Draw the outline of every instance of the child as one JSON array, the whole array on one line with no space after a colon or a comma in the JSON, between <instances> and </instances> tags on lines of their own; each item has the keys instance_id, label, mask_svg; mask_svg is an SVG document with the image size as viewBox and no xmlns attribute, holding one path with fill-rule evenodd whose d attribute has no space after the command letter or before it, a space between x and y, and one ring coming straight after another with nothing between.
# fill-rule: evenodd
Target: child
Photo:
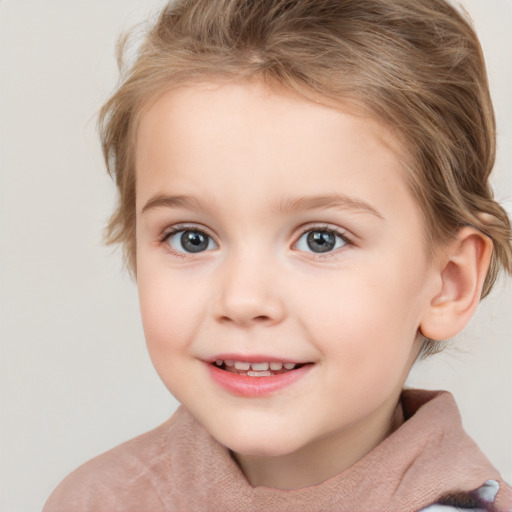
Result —
<instances>
[{"instance_id":1,"label":"child","mask_svg":"<svg viewBox=\"0 0 512 512\"><path fill-rule=\"evenodd\" d=\"M451 394L402 389L415 359L441 350L440 341L457 335L471 319L481 298L490 292L500 267L512 272L511 225L504 210L493 200L488 180L494 161L494 119L482 54L474 32L462 16L443 0L180 0L165 8L121 86L101 111L102 140L107 163L120 191L120 203L109 224L108 241L122 244L137 281L146 340L156 371L183 406L165 424L87 463L64 480L47 502L44 512L79 511L442 510L512 511L512 491L463 430Z\"/></svg>"}]
</instances>

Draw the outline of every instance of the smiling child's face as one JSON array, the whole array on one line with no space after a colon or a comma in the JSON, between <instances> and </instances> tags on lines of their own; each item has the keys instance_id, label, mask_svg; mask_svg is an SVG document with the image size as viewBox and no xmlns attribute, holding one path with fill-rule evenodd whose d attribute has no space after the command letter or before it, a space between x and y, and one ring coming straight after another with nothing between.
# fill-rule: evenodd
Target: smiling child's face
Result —
<instances>
[{"instance_id":1,"label":"smiling child's face","mask_svg":"<svg viewBox=\"0 0 512 512\"><path fill-rule=\"evenodd\" d=\"M316 104L254 84L190 86L165 93L142 116L136 145L137 277L143 323L150 355L161 378L172 393L215 438L232 450L253 483L267 483L256 467L268 458L298 462L323 454L316 476L305 477L304 484L327 478L361 458L387 435L399 393L420 347L419 325L439 286L439 278L427 255L421 211L405 184L401 168L403 157L385 129L374 121Z\"/></svg>"}]
</instances>

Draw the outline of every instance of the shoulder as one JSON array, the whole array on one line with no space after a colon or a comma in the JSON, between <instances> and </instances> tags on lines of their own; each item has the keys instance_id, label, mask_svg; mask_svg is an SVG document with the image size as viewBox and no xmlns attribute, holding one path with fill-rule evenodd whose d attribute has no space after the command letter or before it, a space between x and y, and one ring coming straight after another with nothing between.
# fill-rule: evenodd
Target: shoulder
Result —
<instances>
[{"instance_id":1,"label":"shoulder","mask_svg":"<svg viewBox=\"0 0 512 512\"><path fill-rule=\"evenodd\" d=\"M457 507L446 505L435 504L423 509L418 512L485 512L485 509L465 509Z\"/></svg>"},{"instance_id":2,"label":"shoulder","mask_svg":"<svg viewBox=\"0 0 512 512\"><path fill-rule=\"evenodd\" d=\"M171 473L170 468L169 445L175 425L180 422L182 414L179 409L170 419L155 429L122 444L82 465L65 478L54 491L44 506L43 512L78 512L107 510L111 512L118 511L140 510L141 504L145 507L163 508L158 488L165 484L161 479L168 479Z\"/></svg>"},{"instance_id":3,"label":"shoulder","mask_svg":"<svg viewBox=\"0 0 512 512\"><path fill-rule=\"evenodd\" d=\"M469 493L455 493L444 496L439 503L434 504L423 509L418 512L486 512L491 510L512 512L512 490L510 486L503 481L501 485L497 480L487 480L484 484L475 490Z\"/></svg>"}]
</instances>

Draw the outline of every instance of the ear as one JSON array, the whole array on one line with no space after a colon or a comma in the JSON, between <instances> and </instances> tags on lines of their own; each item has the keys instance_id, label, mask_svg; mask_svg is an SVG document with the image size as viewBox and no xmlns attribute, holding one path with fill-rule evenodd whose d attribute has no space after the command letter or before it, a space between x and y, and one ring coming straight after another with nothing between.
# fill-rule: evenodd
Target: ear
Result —
<instances>
[{"instance_id":1,"label":"ear","mask_svg":"<svg viewBox=\"0 0 512 512\"><path fill-rule=\"evenodd\" d=\"M473 315L479 303L485 278L489 267L493 247L491 239L473 227L465 227L459 230L455 239L441 250L440 263L440 278L441 288L432 299L421 321L420 330L425 337L435 340L443 340L453 337L463 330Z\"/></svg>"}]
</instances>

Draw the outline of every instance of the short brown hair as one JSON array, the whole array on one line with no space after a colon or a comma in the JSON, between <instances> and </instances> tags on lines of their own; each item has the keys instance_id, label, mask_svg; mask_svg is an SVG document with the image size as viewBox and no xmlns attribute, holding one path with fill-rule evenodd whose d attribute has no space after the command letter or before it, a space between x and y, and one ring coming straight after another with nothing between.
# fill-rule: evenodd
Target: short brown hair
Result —
<instances>
[{"instance_id":1,"label":"short brown hair","mask_svg":"<svg viewBox=\"0 0 512 512\"><path fill-rule=\"evenodd\" d=\"M116 180L120 198L106 230L107 243L122 243L129 268L135 270L135 174L133 149L140 112L157 96L174 87L215 77L230 80L258 79L271 86L277 85L316 101L349 102L389 126L406 149L409 156L407 181L422 209L425 219L427 243L431 246L449 239L462 225L474 226L493 240L493 253L490 268L484 284L483 296L488 294L501 267L512 272L511 224L506 212L493 198L489 177L495 158L495 122L482 51L476 35L468 20L444 0L178 0L167 5L146 37L132 66L124 72L118 89L100 111L100 127L103 149L109 172Z\"/></svg>"}]
</instances>

